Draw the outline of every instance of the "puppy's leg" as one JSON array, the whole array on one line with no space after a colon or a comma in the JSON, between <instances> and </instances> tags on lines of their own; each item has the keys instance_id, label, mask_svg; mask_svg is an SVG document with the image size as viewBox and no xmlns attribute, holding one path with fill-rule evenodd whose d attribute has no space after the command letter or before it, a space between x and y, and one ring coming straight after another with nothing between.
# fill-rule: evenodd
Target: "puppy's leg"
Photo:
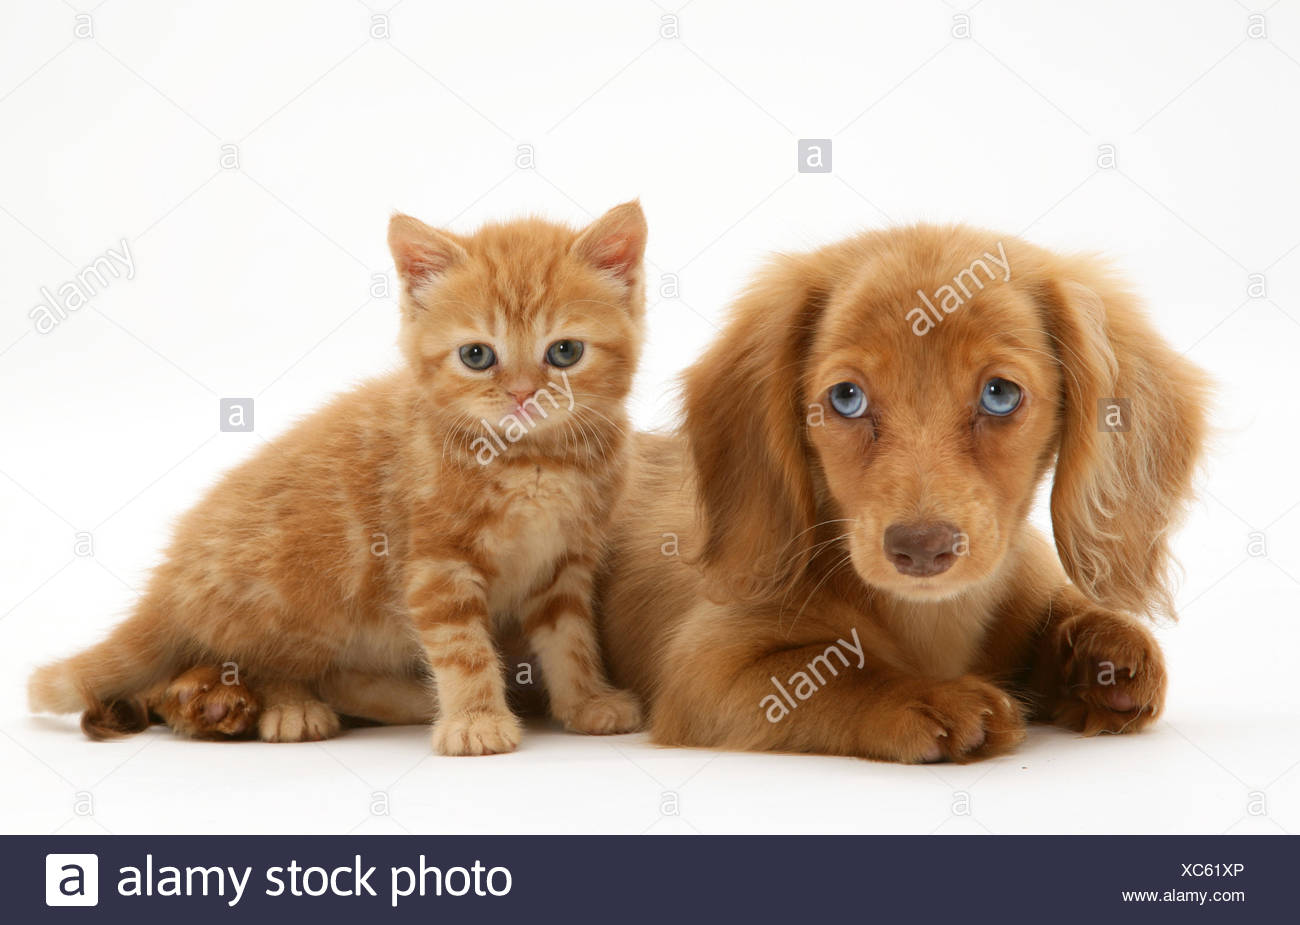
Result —
<instances>
[{"instance_id":1,"label":"puppy's leg","mask_svg":"<svg viewBox=\"0 0 1300 925\"><path fill-rule=\"evenodd\" d=\"M258 726L258 736L265 742L287 742L318 741L336 736L341 731L339 717L329 705L318 698L305 684L295 681L269 679L259 682L257 687L262 703L262 711Z\"/></svg>"},{"instance_id":2,"label":"puppy's leg","mask_svg":"<svg viewBox=\"0 0 1300 925\"><path fill-rule=\"evenodd\" d=\"M642 720L640 707L633 694L613 688L605 678L591 610L592 572L590 563L571 561L562 565L550 587L536 595L525 606L524 630L540 661L542 676L549 696L551 713L571 731L589 734L612 734L632 731L640 727Z\"/></svg>"},{"instance_id":3,"label":"puppy's leg","mask_svg":"<svg viewBox=\"0 0 1300 925\"><path fill-rule=\"evenodd\" d=\"M1036 717L1088 735L1138 731L1153 722L1163 710L1167 684L1163 655L1152 633L1134 618L1092 606L1072 585L1063 588L1051 602L1051 615L1039 639L1030 682L1039 703Z\"/></svg>"},{"instance_id":4,"label":"puppy's leg","mask_svg":"<svg viewBox=\"0 0 1300 925\"><path fill-rule=\"evenodd\" d=\"M776 621L758 620L723 605L699 605L686 619L664 656L659 693L654 702L652 724L654 739L662 744L836 754L905 762L970 761L1006 752L1024 738L1024 721L1020 702L995 685L973 675L943 680L918 677L892 667L877 655L890 643L861 624L860 654L833 655L831 649L846 650L835 630L819 631L808 625L794 642L780 634L764 635L758 630Z\"/></svg>"},{"instance_id":5,"label":"puppy's leg","mask_svg":"<svg viewBox=\"0 0 1300 925\"><path fill-rule=\"evenodd\" d=\"M236 679L223 675L222 669L216 666L199 666L190 669L168 683L150 692L147 699L150 710L179 735L195 738L212 739L250 737L256 729L260 710L260 702L250 689Z\"/></svg>"}]
</instances>

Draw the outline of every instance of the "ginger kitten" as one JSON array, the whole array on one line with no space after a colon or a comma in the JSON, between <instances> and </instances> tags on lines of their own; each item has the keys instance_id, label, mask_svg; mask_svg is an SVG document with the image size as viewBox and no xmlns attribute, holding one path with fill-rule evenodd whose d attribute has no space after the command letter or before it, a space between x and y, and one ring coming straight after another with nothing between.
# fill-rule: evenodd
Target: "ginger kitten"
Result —
<instances>
[{"instance_id":1,"label":"ginger kitten","mask_svg":"<svg viewBox=\"0 0 1300 925\"><path fill-rule=\"evenodd\" d=\"M169 551L132 615L99 646L35 672L29 688L32 709L67 713L86 708L82 726L93 738L138 731L155 715L191 736L237 736L255 731L265 741L321 739L338 733L340 713L388 723L434 720L434 748L451 755L508 752L520 741L520 723L510 710L494 631L520 630L539 660L552 714L574 732L615 734L639 727L640 709L632 696L611 687L603 674L590 605L593 572L625 467L627 422L624 408L643 338L645 224L638 202L617 206L581 232L535 219L489 225L470 236L453 235L399 214L391 219L388 239L400 279L402 371L370 382L307 418L229 474L182 521Z\"/></svg>"}]
</instances>

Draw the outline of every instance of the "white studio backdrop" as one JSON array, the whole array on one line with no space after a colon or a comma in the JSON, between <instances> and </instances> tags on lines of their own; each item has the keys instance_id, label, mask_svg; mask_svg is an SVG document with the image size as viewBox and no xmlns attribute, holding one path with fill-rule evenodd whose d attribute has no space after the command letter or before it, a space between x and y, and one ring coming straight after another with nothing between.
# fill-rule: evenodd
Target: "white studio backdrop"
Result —
<instances>
[{"instance_id":1,"label":"white studio backdrop","mask_svg":"<svg viewBox=\"0 0 1300 925\"><path fill-rule=\"evenodd\" d=\"M1292 679L1300 634L1300 491L1294 382L1300 343L1300 128L1300 0L1257 8L1230 0L1195 2L748 2L717 0L557 3L165 2L4 0L0 15L0 668L0 830L11 832L537 831L1300 832L1300 690ZM1179 625L1162 628L1172 681L1167 719L1143 736L1089 740L1038 728L1018 754L968 767L906 768L839 759L655 749L641 736L595 741L534 728L518 754L485 760L434 758L422 729L375 729L301 747L177 742L159 730L114 745L86 743L72 718L29 718L23 688L31 666L89 643L127 611L179 515L223 471L336 393L395 364L397 319L384 228L394 208L464 232L486 220L534 212L578 224L635 195L650 219L650 336L633 404L639 426L671 424L674 377L710 343L726 305L768 252L813 247L861 229L917 220L971 221L1051 247L1109 253L1145 296L1161 331L1217 379L1216 443L1199 500L1175 546L1185 567ZM220 398L254 398L253 433L218 432ZM121 271L74 311L66 285L94 263ZM830 172L799 173L797 151L802 139L829 139Z\"/></svg>"}]
</instances>

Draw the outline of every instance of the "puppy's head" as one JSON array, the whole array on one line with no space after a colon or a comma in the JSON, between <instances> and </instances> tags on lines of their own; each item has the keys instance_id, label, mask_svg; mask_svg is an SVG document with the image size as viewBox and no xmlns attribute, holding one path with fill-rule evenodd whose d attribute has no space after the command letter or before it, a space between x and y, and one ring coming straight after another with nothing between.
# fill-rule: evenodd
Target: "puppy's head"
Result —
<instances>
[{"instance_id":1,"label":"puppy's head","mask_svg":"<svg viewBox=\"0 0 1300 925\"><path fill-rule=\"evenodd\" d=\"M687 424L709 530L703 560L730 573L762 573L778 586L800 578L820 544L837 536L862 582L902 598L932 600L955 596L997 576L1032 505L1036 487L1055 459L1052 511L1058 551L1071 578L1094 602L1133 613L1168 609L1166 533L1180 510L1204 436L1204 386L1201 375L1159 339L1130 295L1096 260L1059 257L1009 237L966 228L920 226L861 236L812 254L778 260L744 296L720 342L687 375Z\"/></svg>"}]
</instances>

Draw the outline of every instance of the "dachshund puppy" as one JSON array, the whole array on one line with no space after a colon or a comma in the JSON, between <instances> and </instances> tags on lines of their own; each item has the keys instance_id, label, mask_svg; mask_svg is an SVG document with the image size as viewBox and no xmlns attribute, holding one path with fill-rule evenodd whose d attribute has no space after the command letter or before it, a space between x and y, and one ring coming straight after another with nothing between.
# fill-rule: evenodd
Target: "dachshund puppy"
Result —
<instances>
[{"instance_id":1,"label":"dachshund puppy","mask_svg":"<svg viewBox=\"0 0 1300 925\"><path fill-rule=\"evenodd\" d=\"M605 648L616 682L634 688L652 707L654 739L661 744L838 754L904 762L967 761L1005 752L1022 740L1027 719L1050 722L1087 734L1138 731L1160 715L1167 685L1162 654L1142 618L1171 611L1168 536L1187 497L1206 431L1207 380L1155 333L1132 294L1095 258L1062 257L1013 238L975 228L920 226L864 234L811 253L775 258L738 302L718 342L685 374L685 422L681 434L640 436L598 593ZM1050 470L1054 548L1027 520L1036 490Z\"/></svg>"}]
</instances>

